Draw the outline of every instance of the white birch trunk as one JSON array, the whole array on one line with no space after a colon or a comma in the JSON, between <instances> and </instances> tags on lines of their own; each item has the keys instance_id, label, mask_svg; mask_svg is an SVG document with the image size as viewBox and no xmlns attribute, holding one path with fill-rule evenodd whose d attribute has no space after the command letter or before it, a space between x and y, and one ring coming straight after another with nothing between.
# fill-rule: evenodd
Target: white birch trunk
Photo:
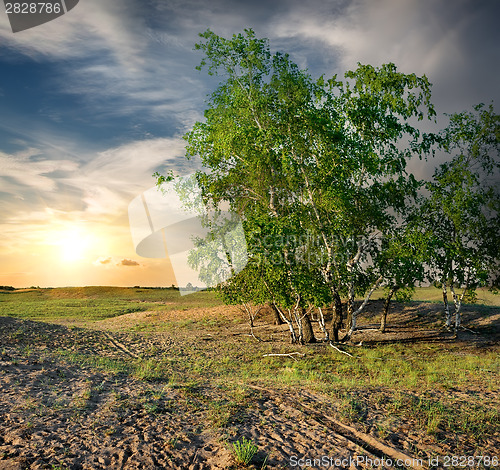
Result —
<instances>
[{"instance_id":1,"label":"white birch trunk","mask_svg":"<svg viewBox=\"0 0 500 470\"><path fill-rule=\"evenodd\" d=\"M286 317L286 316L276 304L274 304L275 307L280 317L283 321L289 328L292 343L296 343L297 339L296 335L292 320Z\"/></svg>"},{"instance_id":2,"label":"white birch trunk","mask_svg":"<svg viewBox=\"0 0 500 470\"><path fill-rule=\"evenodd\" d=\"M300 343L303 339L303 327L301 319L301 313L296 309L298 308L294 308L291 312L291 317L292 315L294 319L298 329L298 340ZM289 311L290 313L290 308Z\"/></svg>"},{"instance_id":3,"label":"white birch trunk","mask_svg":"<svg viewBox=\"0 0 500 470\"><path fill-rule=\"evenodd\" d=\"M254 322L258 314L262 308L262 306L260 306L253 308L251 304L249 303L243 303L244 310L245 310L248 316L250 328L250 336L251 336L259 341L263 341L255 335L254 330L254 326L255 328Z\"/></svg>"},{"instance_id":4,"label":"white birch trunk","mask_svg":"<svg viewBox=\"0 0 500 470\"><path fill-rule=\"evenodd\" d=\"M380 276L376 281L366 296L363 302L357 310L353 311L352 316L352 318L351 327L348 333L348 337L351 337L356 328L356 322L357 316L364 308L368 302L371 296L376 289L382 281L384 277Z\"/></svg>"},{"instance_id":5,"label":"white birch trunk","mask_svg":"<svg viewBox=\"0 0 500 470\"><path fill-rule=\"evenodd\" d=\"M354 291L354 282L352 277L349 282L348 294L347 307L347 323L348 332L346 337L349 339L356 328L356 314L354 311L354 302L355 298ZM357 251L356 255L347 263L347 268L348 272L352 275L354 268L358 263L361 258L362 252L362 245L358 243Z\"/></svg>"},{"instance_id":6,"label":"white birch trunk","mask_svg":"<svg viewBox=\"0 0 500 470\"><path fill-rule=\"evenodd\" d=\"M354 316L354 298L355 300L354 291L354 286L352 282L349 285L348 293L347 306L347 327L350 332L354 331L356 327L356 320Z\"/></svg>"},{"instance_id":7,"label":"white birch trunk","mask_svg":"<svg viewBox=\"0 0 500 470\"><path fill-rule=\"evenodd\" d=\"M451 318L452 318L449 306L447 294L447 288L446 281L443 280L442 285L443 300L445 312L446 324L446 328L449 329L451 328Z\"/></svg>"},{"instance_id":8,"label":"white birch trunk","mask_svg":"<svg viewBox=\"0 0 500 470\"><path fill-rule=\"evenodd\" d=\"M329 336L325 323L325 321L322 309L321 307L318 307L319 316L318 321L321 331L324 333L325 337L325 341L329 341Z\"/></svg>"},{"instance_id":9,"label":"white birch trunk","mask_svg":"<svg viewBox=\"0 0 500 470\"><path fill-rule=\"evenodd\" d=\"M457 334L458 330L461 325L461 308L463 299L466 293L469 286L466 284L460 297L456 294L453 285L450 286L450 290L452 291L455 308L455 322L454 331L455 335Z\"/></svg>"}]
</instances>

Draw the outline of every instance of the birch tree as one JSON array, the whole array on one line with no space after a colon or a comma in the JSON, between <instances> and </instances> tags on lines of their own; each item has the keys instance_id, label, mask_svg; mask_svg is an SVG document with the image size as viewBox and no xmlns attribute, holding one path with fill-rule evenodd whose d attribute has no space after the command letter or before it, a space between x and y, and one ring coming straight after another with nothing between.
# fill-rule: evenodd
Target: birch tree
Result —
<instances>
[{"instance_id":1,"label":"birch tree","mask_svg":"<svg viewBox=\"0 0 500 470\"><path fill-rule=\"evenodd\" d=\"M446 327L451 328L452 317L447 304L447 288L451 290L454 306L454 330L456 334L461 324L461 308L462 302L467 293L487 284L491 277L497 275L500 256L499 230L500 222L500 117L495 113L492 104L486 109L483 104L474 107L474 112L465 112L451 115L449 125L442 134L444 148L451 158L436 169L433 180L427 184L430 195L422 210L422 219L432 233L434 246L431 259L436 279L442 283L446 314ZM458 286L463 290L460 295L455 291Z\"/></svg>"},{"instance_id":2,"label":"birch tree","mask_svg":"<svg viewBox=\"0 0 500 470\"><path fill-rule=\"evenodd\" d=\"M357 69L346 73L344 80L319 78L315 80L292 61L288 55L278 52L271 54L267 39L257 39L251 29L226 40L207 29L195 47L204 54L199 70L207 68L209 74L222 77L222 81L208 99L204 122L197 122L186 135L188 159L198 154L206 170L196 175L205 201L216 207L224 201L243 218L251 260L264 263L264 275L271 301L282 310L283 320L297 325L300 339L310 323L308 312L312 306L330 305L334 313L332 332L336 338L343 316L340 294L347 295L348 338L356 328L356 317L383 278L373 267L376 239L394 224L407 199L419 186L414 177L406 173L407 159L427 152L431 139L409 123L411 119L419 120L435 114L430 99L430 85L426 77L398 72L394 64L386 64L378 68L359 64ZM267 257L259 256L258 237L273 241ZM354 309L355 295L365 295L364 301ZM304 256L314 256L314 262L304 262ZM279 263L272 261L271 256L279 258Z\"/></svg>"}]
</instances>

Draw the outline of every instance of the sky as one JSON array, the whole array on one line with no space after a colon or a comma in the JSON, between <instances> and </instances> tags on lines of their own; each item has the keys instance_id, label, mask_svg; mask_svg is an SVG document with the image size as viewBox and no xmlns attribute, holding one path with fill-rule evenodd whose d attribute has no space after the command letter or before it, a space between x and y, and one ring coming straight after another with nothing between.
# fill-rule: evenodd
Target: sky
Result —
<instances>
[{"instance_id":1,"label":"sky","mask_svg":"<svg viewBox=\"0 0 500 470\"><path fill-rule=\"evenodd\" d=\"M496 0L267 0L238 1L222 0L81 0L75 8L54 21L13 34L5 11L0 11L0 285L53 287L86 285L167 286L177 283L169 258L143 258L136 253L131 234L128 213L129 204L154 186L153 172L170 170L187 175L198 168L198 163L185 160L183 135L203 116L206 96L217 86L217 79L195 69L202 57L193 48L199 33L209 28L225 38L251 27L258 37L269 37L272 51L289 52L291 58L314 77L340 75L360 62L376 66L393 61L400 71L429 77L440 128L446 126L446 114L471 109L476 103L499 104L500 48L500 3ZM414 168L425 176L431 175L436 162L430 161Z\"/></svg>"}]
</instances>

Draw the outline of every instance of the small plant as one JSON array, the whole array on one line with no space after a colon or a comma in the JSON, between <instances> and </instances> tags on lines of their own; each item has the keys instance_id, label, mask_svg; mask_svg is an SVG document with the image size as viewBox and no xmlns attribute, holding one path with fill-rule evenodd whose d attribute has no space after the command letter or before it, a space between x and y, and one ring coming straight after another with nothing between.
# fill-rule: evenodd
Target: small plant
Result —
<instances>
[{"instance_id":1,"label":"small plant","mask_svg":"<svg viewBox=\"0 0 500 470\"><path fill-rule=\"evenodd\" d=\"M430 413L427 420L427 434L432 435L434 435L438 433L440 424L441 424L442 420L440 415Z\"/></svg>"},{"instance_id":2,"label":"small plant","mask_svg":"<svg viewBox=\"0 0 500 470\"><path fill-rule=\"evenodd\" d=\"M143 405L144 410L148 413L151 414L157 413L159 409L159 405L157 403L153 402L145 402Z\"/></svg>"},{"instance_id":3,"label":"small plant","mask_svg":"<svg viewBox=\"0 0 500 470\"><path fill-rule=\"evenodd\" d=\"M166 443L167 446L173 449L176 449L178 444L178 437L173 438L172 436Z\"/></svg>"},{"instance_id":4,"label":"small plant","mask_svg":"<svg viewBox=\"0 0 500 470\"><path fill-rule=\"evenodd\" d=\"M248 465L258 450L258 448L251 440L247 440L244 436L241 441L236 441L233 445L233 449L235 456L236 460L239 464Z\"/></svg>"},{"instance_id":5,"label":"small plant","mask_svg":"<svg viewBox=\"0 0 500 470\"><path fill-rule=\"evenodd\" d=\"M347 395L340 403L339 410L339 414L344 418L350 421L363 421L367 414L366 406L363 401L356 397L352 395Z\"/></svg>"}]
</instances>

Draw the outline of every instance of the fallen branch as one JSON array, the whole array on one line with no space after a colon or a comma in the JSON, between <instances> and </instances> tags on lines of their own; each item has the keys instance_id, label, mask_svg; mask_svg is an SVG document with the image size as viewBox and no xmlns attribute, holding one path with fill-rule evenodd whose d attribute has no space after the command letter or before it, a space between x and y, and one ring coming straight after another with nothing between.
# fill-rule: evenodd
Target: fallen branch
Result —
<instances>
[{"instance_id":1,"label":"fallen branch","mask_svg":"<svg viewBox=\"0 0 500 470\"><path fill-rule=\"evenodd\" d=\"M347 352L342 350L335 346L330 342L329 345L334 349L337 351L350 357L354 357L354 356Z\"/></svg>"},{"instance_id":2,"label":"fallen branch","mask_svg":"<svg viewBox=\"0 0 500 470\"><path fill-rule=\"evenodd\" d=\"M253 333L249 333L251 334L244 334L244 336L247 336L252 337L258 341L261 342L263 342L263 340L258 337Z\"/></svg>"},{"instance_id":3,"label":"fallen branch","mask_svg":"<svg viewBox=\"0 0 500 470\"><path fill-rule=\"evenodd\" d=\"M302 357L306 356L305 355L305 353L295 352L291 353L287 353L281 354L276 353L264 354L263 357L276 356L284 356L289 357L295 360L297 360L294 356L294 355L298 355Z\"/></svg>"},{"instance_id":4,"label":"fallen branch","mask_svg":"<svg viewBox=\"0 0 500 470\"><path fill-rule=\"evenodd\" d=\"M461 325L460 327L462 330L467 331L474 334L479 335L479 333L463 326Z\"/></svg>"},{"instance_id":5,"label":"fallen branch","mask_svg":"<svg viewBox=\"0 0 500 470\"><path fill-rule=\"evenodd\" d=\"M123 344L114 339L109 333L105 332L104 333L104 334L113 345L114 346L137 360L139 358L140 357L131 351Z\"/></svg>"}]
</instances>

